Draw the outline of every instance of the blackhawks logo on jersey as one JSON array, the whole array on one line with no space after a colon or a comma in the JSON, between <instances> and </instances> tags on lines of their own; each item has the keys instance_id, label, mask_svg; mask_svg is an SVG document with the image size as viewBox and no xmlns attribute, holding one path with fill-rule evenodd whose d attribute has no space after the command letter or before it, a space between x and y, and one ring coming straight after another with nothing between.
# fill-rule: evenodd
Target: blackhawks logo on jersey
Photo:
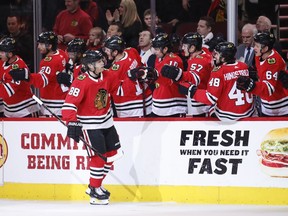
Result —
<instances>
[{"instance_id":1,"label":"blackhawks logo on jersey","mask_svg":"<svg viewBox=\"0 0 288 216\"><path fill-rule=\"evenodd\" d=\"M76 78L79 80L83 80L87 77L83 74L80 75Z\"/></svg>"},{"instance_id":2,"label":"blackhawks logo on jersey","mask_svg":"<svg viewBox=\"0 0 288 216\"><path fill-rule=\"evenodd\" d=\"M19 65L17 64L13 64L12 67L12 69L18 69L19 67Z\"/></svg>"},{"instance_id":3,"label":"blackhawks logo on jersey","mask_svg":"<svg viewBox=\"0 0 288 216\"><path fill-rule=\"evenodd\" d=\"M99 89L99 90L94 101L94 103L95 107L99 110L105 108L107 105L108 99L108 95L107 90L103 89Z\"/></svg>"},{"instance_id":4,"label":"blackhawks logo on jersey","mask_svg":"<svg viewBox=\"0 0 288 216\"><path fill-rule=\"evenodd\" d=\"M121 65L113 64L112 68L110 69L114 70L118 70L120 66Z\"/></svg>"},{"instance_id":5,"label":"blackhawks logo on jersey","mask_svg":"<svg viewBox=\"0 0 288 216\"><path fill-rule=\"evenodd\" d=\"M270 58L267 60L268 64L275 64L276 63L276 59L274 58Z\"/></svg>"},{"instance_id":6,"label":"blackhawks logo on jersey","mask_svg":"<svg viewBox=\"0 0 288 216\"><path fill-rule=\"evenodd\" d=\"M52 59L52 57L46 57L45 56L44 61L51 61Z\"/></svg>"},{"instance_id":7,"label":"blackhawks logo on jersey","mask_svg":"<svg viewBox=\"0 0 288 216\"><path fill-rule=\"evenodd\" d=\"M73 20L71 23L71 26L74 27L78 26L78 21L77 20Z\"/></svg>"}]
</instances>

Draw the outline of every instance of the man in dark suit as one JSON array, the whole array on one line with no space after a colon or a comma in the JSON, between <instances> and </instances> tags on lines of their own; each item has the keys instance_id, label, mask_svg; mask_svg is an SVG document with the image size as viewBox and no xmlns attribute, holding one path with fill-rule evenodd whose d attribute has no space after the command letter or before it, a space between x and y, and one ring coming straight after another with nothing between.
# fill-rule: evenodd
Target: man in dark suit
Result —
<instances>
[{"instance_id":1,"label":"man in dark suit","mask_svg":"<svg viewBox=\"0 0 288 216\"><path fill-rule=\"evenodd\" d=\"M257 30L255 25L248 23L249 24L245 24L242 28L241 34L242 42L237 48L236 57L237 60L244 62L250 67L250 66L254 66L254 57L255 55L253 47L254 45L254 35L257 34Z\"/></svg>"}]
</instances>

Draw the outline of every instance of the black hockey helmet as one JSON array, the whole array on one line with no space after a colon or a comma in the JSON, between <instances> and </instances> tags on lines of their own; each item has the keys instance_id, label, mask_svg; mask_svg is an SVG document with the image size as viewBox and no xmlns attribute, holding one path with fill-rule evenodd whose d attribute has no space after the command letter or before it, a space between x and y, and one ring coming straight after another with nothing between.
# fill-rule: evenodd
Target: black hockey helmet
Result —
<instances>
[{"instance_id":1,"label":"black hockey helmet","mask_svg":"<svg viewBox=\"0 0 288 216\"><path fill-rule=\"evenodd\" d=\"M163 48L168 47L170 50L171 46L171 42L167 33L160 33L156 35L152 41L152 47L155 48Z\"/></svg>"},{"instance_id":2,"label":"black hockey helmet","mask_svg":"<svg viewBox=\"0 0 288 216\"><path fill-rule=\"evenodd\" d=\"M117 50L119 52L123 52L125 48L125 42L120 36L114 35L106 39L104 43L104 47L111 49L113 51Z\"/></svg>"},{"instance_id":3,"label":"black hockey helmet","mask_svg":"<svg viewBox=\"0 0 288 216\"><path fill-rule=\"evenodd\" d=\"M9 52L10 52L14 53L16 49L16 42L14 38L10 37L7 37L3 39L0 42L0 51Z\"/></svg>"},{"instance_id":4,"label":"black hockey helmet","mask_svg":"<svg viewBox=\"0 0 288 216\"><path fill-rule=\"evenodd\" d=\"M220 53L221 57L224 57L226 63L227 62L235 60L235 56L237 49L234 44L235 43L229 42L221 42L216 45L214 51L215 49L215 51Z\"/></svg>"},{"instance_id":5,"label":"black hockey helmet","mask_svg":"<svg viewBox=\"0 0 288 216\"><path fill-rule=\"evenodd\" d=\"M84 53L86 50L86 45L84 40L79 38L76 38L72 40L68 43L67 48L67 52L69 52Z\"/></svg>"},{"instance_id":6,"label":"black hockey helmet","mask_svg":"<svg viewBox=\"0 0 288 216\"><path fill-rule=\"evenodd\" d=\"M39 43L43 43L47 45L52 45L52 49L54 52L57 48L58 39L56 34L55 33L51 31L46 31L48 32L43 32L40 34L39 35L37 41Z\"/></svg>"},{"instance_id":7,"label":"black hockey helmet","mask_svg":"<svg viewBox=\"0 0 288 216\"><path fill-rule=\"evenodd\" d=\"M103 55L100 51L96 50L88 50L86 51L85 51L82 57L81 62L86 68L88 66L86 65L99 61L97 60L103 59Z\"/></svg>"},{"instance_id":8,"label":"black hockey helmet","mask_svg":"<svg viewBox=\"0 0 288 216\"><path fill-rule=\"evenodd\" d=\"M182 40L182 44L189 44L190 46L193 45L196 47L196 50L201 50L202 48L202 44L203 40L201 35L199 33L195 32L188 32L190 33L186 33L183 37Z\"/></svg>"},{"instance_id":9,"label":"black hockey helmet","mask_svg":"<svg viewBox=\"0 0 288 216\"><path fill-rule=\"evenodd\" d=\"M179 35L175 33L174 33L170 36L170 40L172 45L177 44L175 45L180 44L181 39Z\"/></svg>"},{"instance_id":10,"label":"black hockey helmet","mask_svg":"<svg viewBox=\"0 0 288 216\"><path fill-rule=\"evenodd\" d=\"M254 37L254 41L261 44L261 45L268 46L268 47L270 51L273 47L275 42L275 37L272 33L268 32L260 32L262 33L257 33Z\"/></svg>"}]
</instances>

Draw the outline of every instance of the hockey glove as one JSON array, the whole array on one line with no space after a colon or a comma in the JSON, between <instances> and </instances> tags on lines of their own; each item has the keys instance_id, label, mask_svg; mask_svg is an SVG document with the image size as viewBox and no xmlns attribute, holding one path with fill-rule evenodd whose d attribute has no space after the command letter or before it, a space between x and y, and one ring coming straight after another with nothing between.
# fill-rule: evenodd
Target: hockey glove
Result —
<instances>
[{"instance_id":1,"label":"hockey glove","mask_svg":"<svg viewBox=\"0 0 288 216\"><path fill-rule=\"evenodd\" d=\"M18 81L23 81L21 80L28 81L29 81L29 74L30 76L28 69L24 68L16 68L18 69L14 69L10 70L9 74L10 74L13 79L13 80Z\"/></svg>"},{"instance_id":2,"label":"hockey glove","mask_svg":"<svg viewBox=\"0 0 288 216\"><path fill-rule=\"evenodd\" d=\"M60 72L56 75L57 77L57 81L59 84L63 84L67 86L68 87L70 87L72 83L73 79L73 75L65 72Z\"/></svg>"},{"instance_id":3,"label":"hockey glove","mask_svg":"<svg viewBox=\"0 0 288 216\"><path fill-rule=\"evenodd\" d=\"M288 73L284 71L279 71L278 76L278 78L282 84L284 88L288 89Z\"/></svg>"},{"instance_id":4,"label":"hockey glove","mask_svg":"<svg viewBox=\"0 0 288 216\"><path fill-rule=\"evenodd\" d=\"M253 67L251 66L248 68L249 72L249 77L255 81L259 81L258 80L259 76L258 78L258 73L256 69Z\"/></svg>"},{"instance_id":5,"label":"hockey glove","mask_svg":"<svg viewBox=\"0 0 288 216\"><path fill-rule=\"evenodd\" d=\"M80 139L83 135L82 128L82 124L80 122L74 121L76 122L69 122L67 125L68 130L67 131L67 136L73 139L78 143Z\"/></svg>"},{"instance_id":6,"label":"hockey glove","mask_svg":"<svg viewBox=\"0 0 288 216\"><path fill-rule=\"evenodd\" d=\"M138 78L139 82L145 83L144 82L148 84L149 85L154 84L157 79L158 79L159 75L157 70L151 67L146 67L144 71L145 72L143 76L142 75L139 79Z\"/></svg>"},{"instance_id":7,"label":"hockey glove","mask_svg":"<svg viewBox=\"0 0 288 216\"><path fill-rule=\"evenodd\" d=\"M69 63L66 63L65 67L65 71L68 73L73 73L74 67L74 65Z\"/></svg>"},{"instance_id":8,"label":"hockey glove","mask_svg":"<svg viewBox=\"0 0 288 216\"><path fill-rule=\"evenodd\" d=\"M180 80L183 74L183 73L182 69L175 66L169 65L164 65L161 70L162 77L163 76L167 78L171 79L177 82L178 81Z\"/></svg>"},{"instance_id":9,"label":"hockey glove","mask_svg":"<svg viewBox=\"0 0 288 216\"><path fill-rule=\"evenodd\" d=\"M242 90L249 92L253 90L254 89L256 85L254 80L249 77L245 76L240 76L237 78L236 85L237 89Z\"/></svg>"},{"instance_id":10,"label":"hockey glove","mask_svg":"<svg viewBox=\"0 0 288 216\"><path fill-rule=\"evenodd\" d=\"M133 69L132 69L128 71L128 77L133 81L135 81L141 78L145 73L145 67L138 67Z\"/></svg>"},{"instance_id":11,"label":"hockey glove","mask_svg":"<svg viewBox=\"0 0 288 216\"><path fill-rule=\"evenodd\" d=\"M189 96L187 97L193 98L194 94L195 94L197 89L196 85L192 84L188 82L182 82L178 85L178 89L181 95L182 94Z\"/></svg>"}]
</instances>

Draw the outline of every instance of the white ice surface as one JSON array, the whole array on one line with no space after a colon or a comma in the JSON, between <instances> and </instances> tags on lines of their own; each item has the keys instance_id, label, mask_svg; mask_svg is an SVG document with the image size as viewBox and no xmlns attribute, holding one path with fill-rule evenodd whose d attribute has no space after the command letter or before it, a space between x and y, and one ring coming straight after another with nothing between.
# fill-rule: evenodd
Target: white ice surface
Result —
<instances>
[{"instance_id":1,"label":"white ice surface","mask_svg":"<svg viewBox=\"0 0 288 216\"><path fill-rule=\"evenodd\" d=\"M124 203L112 202L108 205L104 206L94 206L86 202L41 201L32 201L0 200L0 216L76 216L90 216L94 215L101 216L115 216L113 215L122 216L164 216L261 216L288 216L288 206L273 206L251 205L195 205L189 204L167 203Z\"/></svg>"}]
</instances>

